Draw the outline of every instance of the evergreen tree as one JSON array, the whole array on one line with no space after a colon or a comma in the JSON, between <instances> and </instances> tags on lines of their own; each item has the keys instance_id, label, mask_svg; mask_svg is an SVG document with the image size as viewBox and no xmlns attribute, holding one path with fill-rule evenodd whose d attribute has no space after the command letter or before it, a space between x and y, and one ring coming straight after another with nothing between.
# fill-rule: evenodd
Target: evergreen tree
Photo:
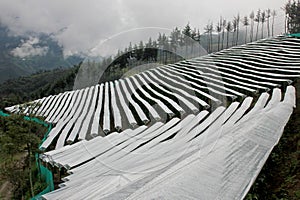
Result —
<instances>
[{"instance_id":1,"label":"evergreen tree","mask_svg":"<svg viewBox=\"0 0 300 200\"><path fill-rule=\"evenodd\" d=\"M191 52L193 56L194 48L194 41L196 41L197 33L196 29L194 28L191 34L191 40L192 38L191 43Z\"/></svg>"},{"instance_id":2,"label":"evergreen tree","mask_svg":"<svg viewBox=\"0 0 300 200\"><path fill-rule=\"evenodd\" d=\"M257 12L256 17L254 20L257 24L256 35L256 40L258 40L258 36L259 24L261 21L261 12L260 8Z\"/></svg>"},{"instance_id":3,"label":"evergreen tree","mask_svg":"<svg viewBox=\"0 0 300 200\"><path fill-rule=\"evenodd\" d=\"M224 41L225 35L225 31L227 24L227 23L225 19L223 19L222 22L222 42L221 49L225 48L224 47Z\"/></svg>"},{"instance_id":4,"label":"evergreen tree","mask_svg":"<svg viewBox=\"0 0 300 200\"><path fill-rule=\"evenodd\" d=\"M268 8L266 12L267 24L267 29L268 37L270 37L270 24L271 10L269 9Z\"/></svg>"},{"instance_id":5,"label":"evergreen tree","mask_svg":"<svg viewBox=\"0 0 300 200\"><path fill-rule=\"evenodd\" d=\"M204 29L206 35L207 45L207 52L211 53L210 52L210 24L207 24Z\"/></svg>"},{"instance_id":6,"label":"evergreen tree","mask_svg":"<svg viewBox=\"0 0 300 200\"><path fill-rule=\"evenodd\" d=\"M266 13L264 10L261 14L261 19L262 27L261 34L261 38L264 38L264 24L266 21Z\"/></svg>"},{"instance_id":7,"label":"evergreen tree","mask_svg":"<svg viewBox=\"0 0 300 200\"><path fill-rule=\"evenodd\" d=\"M170 45L171 51L172 51L176 52L174 53L177 54L177 50L180 31L178 35L178 31L179 31L177 27L171 32L170 37ZM174 62L175 60L177 58L174 58Z\"/></svg>"},{"instance_id":8,"label":"evergreen tree","mask_svg":"<svg viewBox=\"0 0 300 200\"><path fill-rule=\"evenodd\" d=\"M277 14L275 10L273 10L271 14L272 16L272 36L274 36L274 27L275 17Z\"/></svg>"},{"instance_id":9,"label":"evergreen tree","mask_svg":"<svg viewBox=\"0 0 300 200\"><path fill-rule=\"evenodd\" d=\"M236 18L236 45L238 45L239 35L239 29L240 19L240 15L238 14Z\"/></svg>"},{"instance_id":10,"label":"evergreen tree","mask_svg":"<svg viewBox=\"0 0 300 200\"><path fill-rule=\"evenodd\" d=\"M222 30L222 26L221 22L222 24L222 20L220 17L220 22L218 22L216 26L216 30L218 34L218 51L220 51L220 34Z\"/></svg>"},{"instance_id":11,"label":"evergreen tree","mask_svg":"<svg viewBox=\"0 0 300 200\"><path fill-rule=\"evenodd\" d=\"M245 33L245 43L247 43L247 39L248 27L250 24L249 25L249 20L247 16L245 16L243 21L243 25L244 25L246 30Z\"/></svg>"},{"instance_id":12,"label":"evergreen tree","mask_svg":"<svg viewBox=\"0 0 300 200\"><path fill-rule=\"evenodd\" d=\"M210 25L210 30L209 28L210 34L210 42L211 51L212 53L213 49L212 46L213 48L212 43L213 39L212 34L214 30L214 27L212 22Z\"/></svg>"},{"instance_id":13,"label":"evergreen tree","mask_svg":"<svg viewBox=\"0 0 300 200\"><path fill-rule=\"evenodd\" d=\"M252 11L249 16L249 17L251 21L250 36L250 41L252 42L253 41L254 29L254 20L255 16L254 11Z\"/></svg>"},{"instance_id":14,"label":"evergreen tree","mask_svg":"<svg viewBox=\"0 0 300 200\"><path fill-rule=\"evenodd\" d=\"M235 39L235 37L237 29L237 23L238 25L237 19L235 16L232 23L233 29L233 33L232 42L232 46L234 46L235 42L236 37Z\"/></svg>"},{"instance_id":15,"label":"evergreen tree","mask_svg":"<svg viewBox=\"0 0 300 200\"><path fill-rule=\"evenodd\" d=\"M232 24L229 20L227 23L226 29L227 33L227 44L226 48L230 47L229 46L229 35L232 30Z\"/></svg>"},{"instance_id":16,"label":"evergreen tree","mask_svg":"<svg viewBox=\"0 0 300 200\"><path fill-rule=\"evenodd\" d=\"M287 4L286 2L284 9L285 9L286 17L286 32L291 33L300 33L300 1L292 0L294 1L289 0Z\"/></svg>"},{"instance_id":17,"label":"evergreen tree","mask_svg":"<svg viewBox=\"0 0 300 200\"><path fill-rule=\"evenodd\" d=\"M185 27L182 32L184 36L191 37L191 31L192 31L189 22Z\"/></svg>"},{"instance_id":18,"label":"evergreen tree","mask_svg":"<svg viewBox=\"0 0 300 200\"><path fill-rule=\"evenodd\" d=\"M146 48L151 48L152 46L152 38L150 36L149 39L147 43L146 44Z\"/></svg>"}]
</instances>

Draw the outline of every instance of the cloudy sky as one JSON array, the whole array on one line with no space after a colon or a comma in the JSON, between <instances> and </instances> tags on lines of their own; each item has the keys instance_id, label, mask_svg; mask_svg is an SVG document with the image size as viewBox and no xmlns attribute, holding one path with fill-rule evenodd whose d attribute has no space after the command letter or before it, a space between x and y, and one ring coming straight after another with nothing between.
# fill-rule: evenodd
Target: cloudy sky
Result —
<instances>
[{"instance_id":1,"label":"cloudy sky","mask_svg":"<svg viewBox=\"0 0 300 200\"><path fill-rule=\"evenodd\" d=\"M176 27L184 27L189 21L191 26L199 28L201 32L207 22L216 22L221 15L230 21L238 12L241 16L248 15L253 10L270 8L277 10L278 14L276 23L280 27L284 26L282 18L283 14L280 10L285 1L277 0L251 0L247 1L235 0L147 0L0 0L0 20L2 24L7 25L13 35L22 35L30 32L45 33L52 34L54 39L58 41L64 48L65 55L83 52L88 54L93 53L99 50L114 48L112 44L128 42L134 40L146 39L151 35L166 31ZM30 42L36 42L32 38L30 38Z\"/></svg>"}]
</instances>

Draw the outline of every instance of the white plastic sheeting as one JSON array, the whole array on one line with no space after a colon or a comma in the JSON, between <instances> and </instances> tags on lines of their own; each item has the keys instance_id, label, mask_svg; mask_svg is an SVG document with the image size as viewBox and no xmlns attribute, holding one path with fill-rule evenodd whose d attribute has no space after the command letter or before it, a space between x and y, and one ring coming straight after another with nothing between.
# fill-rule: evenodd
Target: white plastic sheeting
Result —
<instances>
[{"instance_id":1,"label":"white plastic sheeting","mask_svg":"<svg viewBox=\"0 0 300 200\"><path fill-rule=\"evenodd\" d=\"M147 127L139 131L126 130L124 134L112 134L105 138L99 138L89 141L83 141L79 143L46 153L42 159L47 162L60 166L68 167L72 174L66 177L66 181L61 188L42 196L46 199L155 199L239 199L244 198L273 148L278 142L285 126L295 106L295 90L294 86L288 86L282 102L278 99L280 90L275 89L269 101L267 93L263 93L253 108L249 111L252 98L246 98L242 103L234 102L228 108L220 107L210 114L205 110L196 115L189 115L181 121L177 117L165 124L155 124L147 129Z\"/></svg>"},{"instance_id":2,"label":"white plastic sheeting","mask_svg":"<svg viewBox=\"0 0 300 200\"><path fill-rule=\"evenodd\" d=\"M96 87L100 88L99 91L98 100L96 105L96 109L94 113L94 118L92 122L91 133L92 136L94 137L98 135L100 127L100 114L102 107L103 93L103 89L104 85L102 84L99 86L98 84Z\"/></svg>"},{"instance_id":3,"label":"white plastic sheeting","mask_svg":"<svg viewBox=\"0 0 300 200\"><path fill-rule=\"evenodd\" d=\"M174 96L178 99L184 104L191 110L195 113L199 111L199 109L189 101L185 98L182 96L177 94L177 93L167 90L166 89L162 87L151 79L149 77L146 73L142 73L137 75L141 80L142 78L141 74L142 75L152 84L157 88L166 93L169 95L173 95ZM181 109L177 109L181 112L182 112Z\"/></svg>"},{"instance_id":4,"label":"white plastic sheeting","mask_svg":"<svg viewBox=\"0 0 300 200\"><path fill-rule=\"evenodd\" d=\"M133 115L125 101L124 97L121 91L119 86L119 82L117 80L113 83L115 83L116 90L120 101L121 106L128 120L129 124L133 127L134 127L138 124L137 123Z\"/></svg>"},{"instance_id":5,"label":"white plastic sheeting","mask_svg":"<svg viewBox=\"0 0 300 200\"><path fill-rule=\"evenodd\" d=\"M42 105L24 109L22 105L7 108L8 111L18 113L22 111L26 114L33 111L36 115L45 117L46 121L53 124L53 128L41 147L44 151L53 147L60 148L69 143L101 136L108 135L116 131L121 132L128 128L137 128L139 124L150 126L158 121L162 121L176 117L182 118L190 114L197 114L206 109L224 104L226 99L234 100L237 96L239 101L246 97L281 86L289 84L300 75L300 57L299 38L281 37L267 39L221 51L210 55L187 60L146 71L128 78L87 88L80 90L67 92L34 101ZM279 102L281 97L277 95L278 99L274 102Z\"/></svg>"}]
</instances>

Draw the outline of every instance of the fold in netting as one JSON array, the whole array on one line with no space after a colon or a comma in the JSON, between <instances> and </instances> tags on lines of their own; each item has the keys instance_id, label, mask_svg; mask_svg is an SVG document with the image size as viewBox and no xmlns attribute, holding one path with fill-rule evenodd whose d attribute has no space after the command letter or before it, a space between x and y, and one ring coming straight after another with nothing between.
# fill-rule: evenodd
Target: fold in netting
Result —
<instances>
[{"instance_id":1,"label":"fold in netting","mask_svg":"<svg viewBox=\"0 0 300 200\"><path fill-rule=\"evenodd\" d=\"M273 148L278 142L296 104L294 86L287 86L283 100L280 89L274 89L271 98L268 93L262 93L251 109L252 97L248 97L242 102L233 102L226 108L221 106L211 113L203 111L196 115L191 114L182 119L174 118L165 124L158 122L149 127L142 126L135 130L127 129L122 134L114 133L104 138L96 138L90 141L84 141L45 153L42 159L52 164L69 169L70 175L64 178L65 181L60 188L42 196L46 199L229 199L243 199L266 161Z\"/></svg>"}]
</instances>

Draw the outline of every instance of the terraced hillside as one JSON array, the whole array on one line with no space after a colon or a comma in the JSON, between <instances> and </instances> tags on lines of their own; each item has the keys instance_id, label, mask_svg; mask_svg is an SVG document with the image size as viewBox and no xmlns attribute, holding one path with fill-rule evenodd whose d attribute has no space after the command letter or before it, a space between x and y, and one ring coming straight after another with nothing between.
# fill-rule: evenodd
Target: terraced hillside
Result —
<instances>
[{"instance_id":1,"label":"terraced hillside","mask_svg":"<svg viewBox=\"0 0 300 200\"><path fill-rule=\"evenodd\" d=\"M71 175L66 177L60 189L45 195L45 199L76 199L80 198L117 199L157 199L196 198L200 196L204 199L240 199L245 196L272 150L278 141L295 105L295 89L290 84L300 76L300 39L295 37L279 36L236 47L205 56L155 68L127 78L104 83L80 90L67 92L37 100L38 106L29 107L22 112L44 116L46 121L55 125L41 147L46 153L41 157L47 163L68 169ZM20 108L16 106L6 109L11 112L20 112Z\"/></svg>"}]
</instances>

